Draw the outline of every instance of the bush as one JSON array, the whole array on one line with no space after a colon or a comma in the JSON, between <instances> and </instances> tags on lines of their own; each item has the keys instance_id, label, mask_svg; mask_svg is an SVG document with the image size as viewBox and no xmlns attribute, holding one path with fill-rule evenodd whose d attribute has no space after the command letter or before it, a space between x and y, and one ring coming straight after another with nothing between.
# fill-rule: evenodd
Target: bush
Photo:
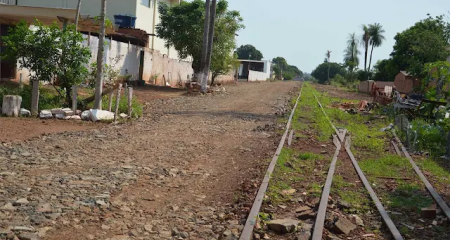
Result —
<instances>
[{"instance_id":1,"label":"bush","mask_svg":"<svg viewBox=\"0 0 450 240\"><path fill-rule=\"evenodd\" d=\"M31 109L32 89L31 85L24 85L22 90L18 87L6 86L0 86L0 107L4 99L2 98L6 95L18 95L22 97L22 102L21 107L29 110ZM56 108L60 108L64 102L64 98L62 97L53 90L41 87L40 86L39 109L40 110Z\"/></svg>"}]
</instances>

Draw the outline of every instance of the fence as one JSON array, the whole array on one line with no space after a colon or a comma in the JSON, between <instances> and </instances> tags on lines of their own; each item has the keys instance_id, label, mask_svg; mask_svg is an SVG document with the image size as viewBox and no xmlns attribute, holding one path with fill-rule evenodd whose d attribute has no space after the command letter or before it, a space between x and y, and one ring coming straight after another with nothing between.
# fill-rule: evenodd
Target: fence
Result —
<instances>
[{"instance_id":1,"label":"fence","mask_svg":"<svg viewBox=\"0 0 450 240\"><path fill-rule=\"evenodd\" d=\"M271 76L268 76L268 74L264 72L255 71L249 70L248 82L249 81L265 81Z\"/></svg>"}]
</instances>

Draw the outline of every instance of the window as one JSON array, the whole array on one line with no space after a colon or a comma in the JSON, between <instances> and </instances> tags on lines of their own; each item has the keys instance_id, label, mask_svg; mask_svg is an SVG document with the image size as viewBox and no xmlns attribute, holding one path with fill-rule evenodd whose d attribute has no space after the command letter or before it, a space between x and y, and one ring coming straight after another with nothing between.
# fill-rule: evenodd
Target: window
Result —
<instances>
[{"instance_id":1,"label":"window","mask_svg":"<svg viewBox=\"0 0 450 240\"><path fill-rule=\"evenodd\" d=\"M152 1L154 0L141 0L141 5L143 5L150 8L152 7Z\"/></svg>"}]
</instances>

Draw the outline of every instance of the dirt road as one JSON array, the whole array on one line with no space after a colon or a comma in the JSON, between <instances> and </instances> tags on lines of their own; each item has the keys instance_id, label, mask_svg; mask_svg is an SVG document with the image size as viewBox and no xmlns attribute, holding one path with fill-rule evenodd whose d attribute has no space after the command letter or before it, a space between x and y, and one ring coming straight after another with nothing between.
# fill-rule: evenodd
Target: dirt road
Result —
<instances>
[{"instance_id":1,"label":"dirt road","mask_svg":"<svg viewBox=\"0 0 450 240\"><path fill-rule=\"evenodd\" d=\"M290 99L296 92L299 83L294 82L244 84L226 87L227 92L213 95L192 97L186 96L167 99L151 100L146 106L144 117L130 124L112 125L82 132L52 134L19 143L7 143L0 147L0 238L13 237L12 231L22 239L62 239L66 240L95 239L235 239L243 225L249 205L245 200L247 194L251 197L256 191L265 169L279 139L276 132L277 112L283 112Z\"/></svg>"}]
</instances>

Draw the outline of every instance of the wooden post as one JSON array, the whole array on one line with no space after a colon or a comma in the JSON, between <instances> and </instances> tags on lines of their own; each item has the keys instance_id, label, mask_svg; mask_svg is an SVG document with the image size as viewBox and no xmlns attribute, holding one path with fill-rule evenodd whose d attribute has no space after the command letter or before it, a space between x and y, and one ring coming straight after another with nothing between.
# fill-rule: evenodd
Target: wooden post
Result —
<instances>
[{"instance_id":1,"label":"wooden post","mask_svg":"<svg viewBox=\"0 0 450 240\"><path fill-rule=\"evenodd\" d=\"M122 84L119 84L117 91L116 98L115 113L114 118L114 122L117 122L117 118L119 113L118 112L120 101L120 95L122 88Z\"/></svg>"},{"instance_id":2,"label":"wooden post","mask_svg":"<svg viewBox=\"0 0 450 240\"><path fill-rule=\"evenodd\" d=\"M113 101L114 92L111 88L111 90L109 94L109 98L108 111L112 112L110 111L112 111L112 107Z\"/></svg>"},{"instance_id":3,"label":"wooden post","mask_svg":"<svg viewBox=\"0 0 450 240\"><path fill-rule=\"evenodd\" d=\"M2 114L7 116L10 117L19 117L20 113L22 98L21 96L11 95L6 95L3 97L2 110Z\"/></svg>"},{"instance_id":4,"label":"wooden post","mask_svg":"<svg viewBox=\"0 0 450 240\"><path fill-rule=\"evenodd\" d=\"M133 93L133 89L130 85L130 87L128 87L128 115L131 119L132 109L132 101Z\"/></svg>"},{"instance_id":5,"label":"wooden post","mask_svg":"<svg viewBox=\"0 0 450 240\"><path fill-rule=\"evenodd\" d=\"M39 94L39 80L33 80L32 83L32 96L31 113L34 117L35 116L38 114Z\"/></svg>"},{"instance_id":6,"label":"wooden post","mask_svg":"<svg viewBox=\"0 0 450 240\"><path fill-rule=\"evenodd\" d=\"M23 87L23 77L22 73L20 73L19 78L19 87L22 91Z\"/></svg>"},{"instance_id":7,"label":"wooden post","mask_svg":"<svg viewBox=\"0 0 450 240\"><path fill-rule=\"evenodd\" d=\"M78 104L77 101L77 87L78 86L74 85L72 87L72 110L74 115L76 115L77 105Z\"/></svg>"},{"instance_id":8,"label":"wooden post","mask_svg":"<svg viewBox=\"0 0 450 240\"><path fill-rule=\"evenodd\" d=\"M125 93L125 94L123 95L128 96L128 86L127 82L124 82L123 86Z\"/></svg>"}]
</instances>

